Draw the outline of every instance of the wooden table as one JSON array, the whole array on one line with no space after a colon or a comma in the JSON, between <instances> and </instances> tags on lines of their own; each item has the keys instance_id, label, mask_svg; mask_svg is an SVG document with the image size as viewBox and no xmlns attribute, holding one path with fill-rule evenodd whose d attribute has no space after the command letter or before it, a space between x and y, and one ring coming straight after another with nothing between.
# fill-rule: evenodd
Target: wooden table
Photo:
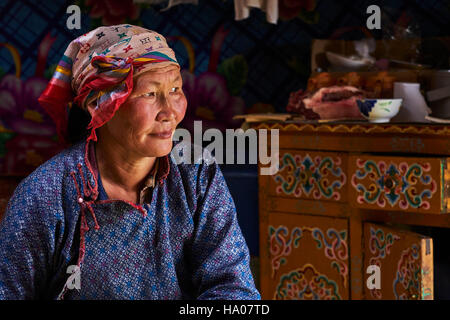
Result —
<instances>
[{"instance_id":1,"label":"wooden table","mask_svg":"<svg viewBox=\"0 0 450 320\"><path fill-rule=\"evenodd\" d=\"M345 123L309 123L260 122L248 124L253 129L279 130L279 171L273 175L259 175L260 259L260 279L262 298L267 299L433 299L433 239L410 231L406 228L399 228L396 224L450 228L450 182L450 171L448 165L450 150L450 128L444 125Z\"/></svg>"}]
</instances>

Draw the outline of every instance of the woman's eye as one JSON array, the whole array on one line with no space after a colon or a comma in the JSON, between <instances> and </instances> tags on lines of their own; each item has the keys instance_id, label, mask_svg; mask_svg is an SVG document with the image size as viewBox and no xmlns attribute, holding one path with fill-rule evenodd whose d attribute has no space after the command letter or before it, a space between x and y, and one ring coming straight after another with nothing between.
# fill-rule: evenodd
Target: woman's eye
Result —
<instances>
[{"instance_id":1,"label":"woman's eye","mask_svg":"<svg viewBox=\"0 0 450 320\"><path fill-rule=\"evenodd\" d=\"M147 97L155 97L156 95L156 93L154 92L147 92L149 93L145 93L144 96Z\"/></svg>"},{"instance_id":2,"label":"woman's eye","mask_svg":"<svg viewBox=\"0 0 450 320\"><path fill-rule=\"evenodd\" d=\"M178 93L180 91L180 87L173 87L170 92L173 93Z\"/></svg>"}]
</instances>

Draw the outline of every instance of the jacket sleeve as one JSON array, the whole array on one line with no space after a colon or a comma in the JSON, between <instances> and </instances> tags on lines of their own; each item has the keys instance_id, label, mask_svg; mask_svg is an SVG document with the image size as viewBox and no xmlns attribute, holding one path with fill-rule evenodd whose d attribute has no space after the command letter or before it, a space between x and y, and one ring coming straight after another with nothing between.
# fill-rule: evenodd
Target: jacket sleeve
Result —
<instances>
[{"instance_id":1,"label":"jacket sleeve","mask_svg":"<svg viewBox=\"0 0 450 320\"><path fill-rule=\"evenodd\" d=\"M209 165L200 165L199 173L197 181L198 198L194 218L195 224L192 251L193 282L198 290L197 299L214 299L233 300L248 299L255 300L260 299L260 295L255 287L249 264L250 257L248 248L238 223L234 202L229 191L222 173L218 165L214 163Z\"/></svg>"},{"instance_id":2,"label":"jacket sleeve","mask_svg":"<svg viewBox=\"0 0 450 320\"><path fill-rule=\"evenodd\" d=\"M0 223L0 300L11 299L33 299L41 297L42 290L45 290L45 285L49 268L48 264L52 243L49 231L52 222L47 220L42 212L41 204L36 195L39 191L28 183L22 182L17 188L9 202L4 217Z\"/></svg>"}]
</instances>

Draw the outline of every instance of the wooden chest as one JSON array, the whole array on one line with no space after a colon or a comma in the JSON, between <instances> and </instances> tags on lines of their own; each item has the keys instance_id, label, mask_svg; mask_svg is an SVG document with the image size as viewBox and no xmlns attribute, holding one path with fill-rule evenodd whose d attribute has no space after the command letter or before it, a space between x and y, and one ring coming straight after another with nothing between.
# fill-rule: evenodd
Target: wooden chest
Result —
<instances>
[{"instance_id":1,"label":"wooden chest","mask_svg":"<svg viewBox=\"0 0 450 320\"><path fill-rule=\"evenodd\" d=\"M351 124L271 123L251 123L254 129L279 130L278 171L273 175L259 175L260 261L260 279L262 298L267 299L433 299L433 239L410 231L408 225L443 227L450 228L450 182L450 128L440 125Z\"/></svg>"}]
</instances>

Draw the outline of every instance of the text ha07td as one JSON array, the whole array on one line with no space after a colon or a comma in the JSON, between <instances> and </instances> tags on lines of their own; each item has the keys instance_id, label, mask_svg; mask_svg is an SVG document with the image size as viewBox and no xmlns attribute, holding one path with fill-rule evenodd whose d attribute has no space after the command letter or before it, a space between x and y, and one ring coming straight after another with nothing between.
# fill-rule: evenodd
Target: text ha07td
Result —
<instances>
[{"instance_id":1,"label":"text ha07td","mask_svg":"<svg viewBox=\"0 0 450 320\"><path fill-rule=\"evenodd\" d=\"M220 307L214 306L195 306L187 304L179 308L178 315L188 315L205 316L208 318L216 316L243 315L249 316L250 315L269 315L270 311L270 306L263 304L240 304L226 303Z\"/></svg>"}]
</instances>

